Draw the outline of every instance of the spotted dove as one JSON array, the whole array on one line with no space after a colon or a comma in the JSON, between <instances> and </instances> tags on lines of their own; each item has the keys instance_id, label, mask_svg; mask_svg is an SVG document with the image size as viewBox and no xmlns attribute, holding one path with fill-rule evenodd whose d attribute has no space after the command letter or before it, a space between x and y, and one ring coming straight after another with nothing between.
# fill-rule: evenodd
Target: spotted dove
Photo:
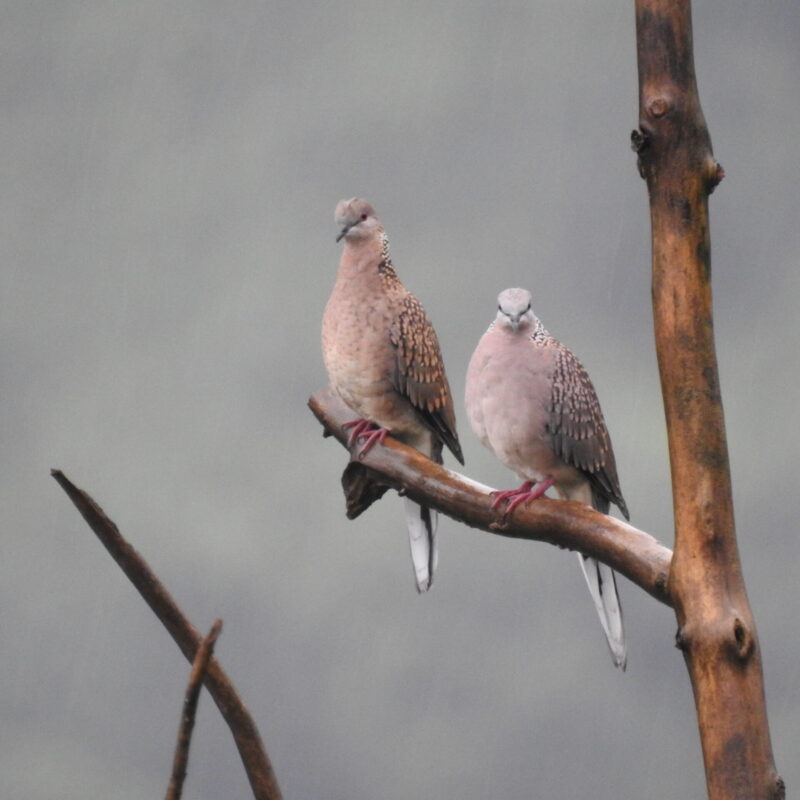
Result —
<instances>
[{"instance_id":1,"label":"spotted dove","mask_svg":"<svg viewBox=\"0 0 800 800\"><path fill-rule=\"evenodd\" d=\"M444 443L463 465L463 458L456 431L455 413L437 336L419 301L403 287L390 259L388 241L382 225L370 203L354 197L337 204L335 218L344 246L336 282L324 313L322 325L322 351L331 386L358 417L351 422L350 444L360 441L362 454L389 434L441 464ZM405 508L417 588L421 593L430 588L437 563L436 512L405 497Z\"/></svg>"},{"instance_id":2,"label":"spotted dove","mask_svg":"<svg viewBox=\"0 0 800 800\"><path fill-rule=\"evenodd\" d=\"M581 501L606 514L613 502L628 520L628 511L620 490L613 450L595 390L584 367L568 348L550 335L531 309L531 294L526 290L512 287L499 294L497 316L479 342L467 369L465 405L471 426L484 445L524 481L519 489L496 493L493 508L505 507L504 518L520 503L539 497L552 485L561 498ZM616 665L625 670L626 658L622 616L613 569L592 558L577 554Z\"/></svg>"}]
</instances>

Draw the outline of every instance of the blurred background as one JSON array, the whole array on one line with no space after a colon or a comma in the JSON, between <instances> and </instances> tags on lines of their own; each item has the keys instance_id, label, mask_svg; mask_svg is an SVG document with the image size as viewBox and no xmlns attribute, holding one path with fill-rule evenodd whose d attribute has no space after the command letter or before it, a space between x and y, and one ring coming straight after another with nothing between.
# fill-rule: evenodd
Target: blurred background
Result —
<instances>
[{"instance_id":1,"label":"blurred background","mask_svg":"<svg viewBox=\"0 0 800 800\"><path fill-rule=\"evenodd\" d=\"M286 798L342 799L590 797L594 799L704 797L703 769L691 693L671 611L620 578L629 645L628 673L615 671L574 555L543 544L505 540L442 519L438 579L427 597L415 592L401 503L392 492L354 523L345 520L339 478L347 453L322 435L305 402L325 381L318 326L340 257L332 211L340 197L366 196L385 222L396 268L436 325L452 385L469 476L505 488L517 480L483 450L468 428L462 402L465 365L505 286L531 288L537 315L585 362L601 398L633 523L671 545L672 523L667 452L651 325L648 200L628 142L638 116L633 2L307 2L105 0L2 2L0 315L2 491L0 795L17 800L160 796L165 791L189 665L49 475L56 466L97 500L148 561L198 628L225 620L217 653L257 720ZM791 794L800 783L800 666L796 465L798 448L799 159L800 4L709 1L695 4L694 40L700 94L717 157L728 175L711 199L716 334L732 464L740 551L761 642L775 758ZM248 797L250 790L230 735L207 694L203 696L190 759L187 798Z\"/></svg>"}]
</instances>

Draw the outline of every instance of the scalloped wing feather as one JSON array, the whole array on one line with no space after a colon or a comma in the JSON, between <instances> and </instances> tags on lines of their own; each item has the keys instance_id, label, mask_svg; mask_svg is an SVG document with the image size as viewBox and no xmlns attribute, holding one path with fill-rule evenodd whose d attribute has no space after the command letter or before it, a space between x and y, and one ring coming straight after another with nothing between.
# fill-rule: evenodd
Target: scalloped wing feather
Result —
<instances>
[{"instance_id":1,"label":"scalloped wing feather","mask_svg":"<svg viewBox=\"0 0 800 800\"><path fill-rule=\"evenodd\" d=\"M461 448L458 440L453 402L436 333L422 306L414 295L404 291L400 312L390 331L391 340L396 349L396 389L409 400L424 422L449 448L460 463L464 463Z\"/></svg>"},{"instance_id":2,"label":"scalloped wing feather","mask_svg":"<svg viewBox=\"0 0 800 800\"><path fill-rule=\"evenodd\" d=\"M551 408L548 429L555 453L567 463L585 473L590 481L596 509L607 511L609 502L615 503L626 518L630 518L622 496L611 442L595 390L587 372L575 355L565 346L557 342L558 350L552 384Z\"/></svg>"}]
</instances>

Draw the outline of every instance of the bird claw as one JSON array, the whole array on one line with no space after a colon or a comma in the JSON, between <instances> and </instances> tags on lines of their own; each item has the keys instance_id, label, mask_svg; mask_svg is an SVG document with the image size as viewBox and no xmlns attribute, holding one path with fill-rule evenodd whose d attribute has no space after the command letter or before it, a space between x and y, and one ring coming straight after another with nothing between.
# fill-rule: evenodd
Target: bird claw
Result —
<instances>
[{"instance_id":1,"label":"bird claw","mask_svg":"<svg viewBox=\"0 0 800 800\"><path fill-rule=\"evenodd\" d=\"M529 493L535 482L531 481L526 481L517 489L492 491L491 496L495 498L491 505L491 510L497 510L501 504L515 498L520 494L525 495Z\"/></svg>"},{"instance_id":2,"label":"bird claw","mask_svg":"<svg viewBox=\"0 0 800 800\"><path fill-rule=\"evenodd\" d=\"M491 505L491 510L497 510L504 501L508 504L503 513L497 528L501 530L508 526L508 518L520 504L537 499L543 495L555 482L554 477L549 477L534 487L537 481L526 481L518 488L513 490L495 491L490 494L495 498Z\"/></svg>"},{"instance_id":3,"label":"bird claw","mask_svg":"<svg viewBox=\"0 0 800 800\"><path fill-rule=\"evenodd\" d=\"M365 419L361 418L344 423L342 429L352 428L347 441L348 448L352 448L353 444L362 439L366 439L358 454L358 459L361 460L377 442L382 444L388 434L388 430L380 427Z\"/></svg>"},{"instance_id":4,"label":"bird claw","mask_svg":"<svg viewBox=\"0 0 800 800\"><path fill-rule=\"evenodd\" d=\"M373 425L365 419L361 418L349 421L342 424L342 429L347 430L348 428L352 428L347 441L348 448L352 447L353 443L364 433L366 429L370 428Z\"/></svg>"},{"instance_id":5,"label":"bird claw","mask_svg":"<svg viewBox=\"0 0 800 800\"><path fill-rule=\"evenodd\" d=\"M363 459L365 455L369 452L376 443L382 444L388 434L388 430L384 428L374 428L376 429L360 434L359 438L366 437L366 440L361 449L358 455L359 460Z\"/></svg>"}]
</instances>

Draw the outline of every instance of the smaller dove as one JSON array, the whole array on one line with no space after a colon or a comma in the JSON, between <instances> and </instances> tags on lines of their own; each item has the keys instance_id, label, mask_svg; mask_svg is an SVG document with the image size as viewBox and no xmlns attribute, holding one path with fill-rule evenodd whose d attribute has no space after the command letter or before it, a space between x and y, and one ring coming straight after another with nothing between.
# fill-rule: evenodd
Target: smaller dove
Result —
<instances>
[{"instance_id":1,"label":"smaller dove","mask_svg":"<svg viewBox=\"0 0 800 800\"><path fill-rule=\"evenodd\" d=\"M583 502L606 514L614 502L627 520L629 516L620 488L613 450L596 392L584 367L573 353L546 330L532 310L530 291L514 287L499 293L497 315L475 349L467 371L465 404L471 427L483 444L524 482L518 489L495 493L494 509L506 503L505 518L521 503L541 497L552 486L561 498ZM615 664L624 670L627 658L622 615L614 573L607 565L579 553L579 559Z\"/></svg>"}]
</instances>

